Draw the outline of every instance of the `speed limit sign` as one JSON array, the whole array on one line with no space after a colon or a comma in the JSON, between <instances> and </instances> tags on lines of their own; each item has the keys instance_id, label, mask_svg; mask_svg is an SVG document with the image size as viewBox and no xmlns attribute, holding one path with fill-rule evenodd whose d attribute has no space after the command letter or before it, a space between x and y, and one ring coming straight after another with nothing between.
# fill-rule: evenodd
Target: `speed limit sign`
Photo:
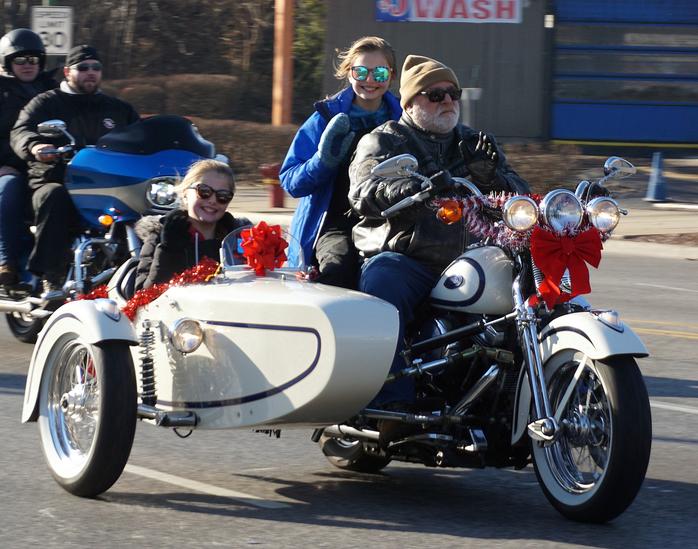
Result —
<instances>
[{"instance_id":1,"label":"speed limit sign","mask_svg":"<svg viewBox=\"0 0 698 549\"><path fill-rule=\"evenodd\" d=\"M43 41L48 55L66 55L72 47L72 7L60 6L32 6L31 29L41 37Z\"/></svg>"}]
</instances>

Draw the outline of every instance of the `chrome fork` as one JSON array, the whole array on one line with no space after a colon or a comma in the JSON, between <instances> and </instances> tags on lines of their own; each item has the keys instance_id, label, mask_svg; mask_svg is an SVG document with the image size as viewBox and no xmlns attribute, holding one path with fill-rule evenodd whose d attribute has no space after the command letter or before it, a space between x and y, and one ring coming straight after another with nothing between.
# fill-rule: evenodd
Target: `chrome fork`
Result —
<instances>
[{"instance_id":1,"label":"chrome fork","mask_svg":"<svg viewBox=\"0 0 698 549\"><path fill-rule=\"evenodd\" d=\"M528 426L528 432L532 439L548 443L552 443L560 432L560 427L553 414L548 397L548 394L538 342L537 316L534 309L527 304L521 290L521 279L523 271L520 270L513 283L512 291L516 314L516 324L528 372L530 386L534 402L535 418Z\"/></svg>"}]
</instances>

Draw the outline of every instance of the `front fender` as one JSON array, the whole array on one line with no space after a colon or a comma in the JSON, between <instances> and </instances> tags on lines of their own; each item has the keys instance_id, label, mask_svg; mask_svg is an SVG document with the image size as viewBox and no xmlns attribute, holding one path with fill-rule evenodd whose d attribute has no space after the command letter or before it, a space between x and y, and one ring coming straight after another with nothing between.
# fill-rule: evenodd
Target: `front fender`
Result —
<instances>
[{"instance_id":1,"label":"front fender","mask_svg":"<svg viewBox=\"0 0 698 549\"><path fill-rule=\"evenodd\" d=\"M551 357L562 351L571 349L583 352L590 360L600 360L617 355L630 355L639 358L649 356L647 348L629 326L621 322L617 327L610 326L599 319L599 313L585 311L564 315L556 318L543 328L538 338L541 357L544 367ZM518 382L517 401L515 406L512 430L512 444L519 442L524 435L530 413L532 396L527 372L524 368Z\"/></svg>"},{"instance_id":2,"label":"front fender","mask_svg":"<svg viewBox=\"0 0 698 549\"><path fill-rule=\"evenodd\" d=\"M36 421L38 413L37 402L44 367L59 340L69 334L78 334L83 341L90 344L97 344L104 341L113 340L123 341L131 345L138 343L134 327L123 313L119 313L117 317L111 316L104 312L103 307L108 300L83 300L68 303L59 308L49 319L40 333L32 355L26 383L22 415L22 422Z\"/></svg>"}]
</instances>

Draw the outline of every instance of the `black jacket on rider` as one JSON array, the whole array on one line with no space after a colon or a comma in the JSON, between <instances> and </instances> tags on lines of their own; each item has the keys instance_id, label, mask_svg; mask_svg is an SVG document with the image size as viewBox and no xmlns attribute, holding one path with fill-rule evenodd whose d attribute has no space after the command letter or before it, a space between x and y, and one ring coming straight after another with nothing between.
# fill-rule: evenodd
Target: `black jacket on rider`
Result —
<instances>
[{"instance_id":1,"label":"black jacket on rider","mask_svg":"<svg viewBox=\"0 0 698 549\"><path fill-rule=\"evenodd\" d=\"M40 73L33 82L23 82L15 77L4 74L0 75L0 166L11 166L21 172L25 171L27 167L26 163L15 154L10 145L10 133L23 107L34 97L42 93L56 88L58 85L54 78L55 70Z\"/></svg>"},{"instance_id":2,"label":"black jacket on rider","mask_svg":"<svg viewBox=\"0 0 698 549\"><path fill-rule=\"evenodd\" d=\"M67 131L75 138L77 150L83 148L87 145L94 145L99 138L114 128L124 126L139 120L139 116L131 105L119 99L99 92L92 94L84 94L74 93L64 80L59 88L39 95L30 101L21 112L11 134L11 145L17 155L26 160L29 166L29 185L35 189L48 182L63 182L65 170L64 164L60 162L49 164L36 161L31 154L31 148L36 144L50 142L57 146L68 144L66 139L51 139L37 134L37 127L39 123L52 119L62 119L67 125Z\"/></svg>"},{"instance_id":3,"label":"black jacket on rider","mask_svg":"<svg viewBox=\"0 0 698 549\"><path fill-rule=\"evenodd\" d=\"M135 290L147 288L157 283L169 282L174 275L194 266L204 257L208 257L217 261L222 240L230 232L252 223L245 217L236 218L227 211L216 225L216 231L215 238L206 240L200 239L196 242L199 234L192 230L184 237L172 242L167 242L165 246L162 241L162 230L164 225L173 221L177 222L188 218L188 214L185 210L177 209L163 216L148 216L138 221L135 229L137 234L144 242L140 253L136 276Z\"/></svg>"},{"instance_id":4,"label":"black jacket on rider","mask_svg":"<svg viewBox=\"0 0 698 549\"><path fill-rule=\"evenodd\" d=\"M385 180L371 175L371 169L382 161L400 154L409 153L418 159L420 173L430 176L441 170L448 170L452 177L465 177L476 183L482 192L500 191L522 193L529 193L529 185L510 167L500 150L494 178L486 185L470 173L459 142L477 140L478 132L459 123L449 134L441 135L427 133L413 125L409 117L405 113L399 122L389 121L361 139L350 167L350 184L349 200L355 211L361 216L361 220L353 229L354 244L365 259L384 251L403 253L421 262L436 273L440 272L472 241L463 220L448 226L437 219L434 211L423 205L412 206L387 219L379 214L389 206L380 198L384 185L400 185L402 180Z\"/></svg>"}]
</instances>

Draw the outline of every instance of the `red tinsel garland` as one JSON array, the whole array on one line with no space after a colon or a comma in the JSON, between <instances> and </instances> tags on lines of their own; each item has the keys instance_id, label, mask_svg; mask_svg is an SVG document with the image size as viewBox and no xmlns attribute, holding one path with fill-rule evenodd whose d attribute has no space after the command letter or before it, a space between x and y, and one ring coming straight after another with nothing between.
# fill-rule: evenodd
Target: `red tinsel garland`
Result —
<instances>
[{"instance_id":1,"label":"red tinsel garland","mask_svg":"<svg viewBox=\"0 0 698 549\"><path fill-rule=\"evenodd\" d=\"M133 321L139 308L140 308L150 303L159 297L171 287L207 282L217 271L220 265L217 262L205 256L199 264L176 275L168 283L159 283L145 289L138 290L122 309L128 318Z\"/></svg>"},{"instance_id":2,"label":"red tinsel garland","mask_svg":"<svg viewBox=\"0 0 698 549\"><path fill-rule=\"evenodd\" d=\"M249 229L246 229L241 232L243 255L247 260L248 265L254 269L255 273L259 276L265 276L267 270L273 270L283 265L287 258L284 251L288 246L288 244L281 235L281 229L279 225L268 226L263 220L257 225Z\"/></svg>"}]
</instances>

